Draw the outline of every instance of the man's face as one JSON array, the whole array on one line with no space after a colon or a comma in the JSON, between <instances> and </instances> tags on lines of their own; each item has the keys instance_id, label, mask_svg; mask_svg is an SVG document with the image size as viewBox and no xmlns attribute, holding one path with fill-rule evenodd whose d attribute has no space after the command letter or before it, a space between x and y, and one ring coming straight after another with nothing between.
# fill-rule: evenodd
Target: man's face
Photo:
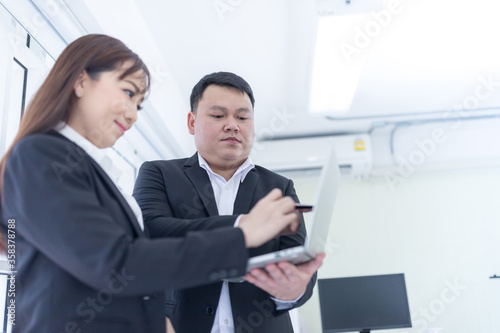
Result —
<instances>
[{"instance_id":1,"label":"man's face","mask_svg":"<svg viewBox=\"0 0 500 333\"><path fill-rule=\"evenodd\" d=\"M191 112L188 115L188 125L189 133L194 135L196 148L201 155L208 163L212 169L224 169L237 167L245 161L250 153L255 135L252 103L248 95L234 88L209 85L204 91L195 113Z\"/></svg>"}]
</instances>

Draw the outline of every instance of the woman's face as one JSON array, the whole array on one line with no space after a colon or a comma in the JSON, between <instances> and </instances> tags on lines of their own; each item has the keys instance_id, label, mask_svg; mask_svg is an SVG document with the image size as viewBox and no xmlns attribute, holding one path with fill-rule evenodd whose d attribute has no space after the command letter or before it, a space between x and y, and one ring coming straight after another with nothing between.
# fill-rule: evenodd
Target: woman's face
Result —
<instances>
[{"instance_id":1,"label":"woman's face","mask_svg":"<svg viewBox=\"0 0 500 333\"><path fill-rule=\"evenodd\" d=\"M142 70L122 78L122 73L131 65L127 63L113 71L101 72L96 80L92 79L87 72L83 71L74 87L74 92L76 96L76 101L71 111L67 124L99 148L111 147L133 124L137 119L137 113L144 98L146 83L145 75Z\"/></svg>"}]
</instances>

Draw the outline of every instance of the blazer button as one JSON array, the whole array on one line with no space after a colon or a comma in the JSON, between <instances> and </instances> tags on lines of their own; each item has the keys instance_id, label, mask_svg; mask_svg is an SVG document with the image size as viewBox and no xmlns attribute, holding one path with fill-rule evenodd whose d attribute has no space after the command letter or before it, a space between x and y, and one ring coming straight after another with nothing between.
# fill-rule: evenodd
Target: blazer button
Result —
<instances>
[{"instance_id":1,"label":"blazer button","mask_svg":"<svg viewBox=\"0 0 500 333\"><path fill-rule=\"evenodd\" d=\"M225 270L221 270L219 273L219 278L222 279L226 278L227 276L227 271Z\"/></svg>"},{"instance_id":2,"label":"blazer button","mask_svg":"<svg viewBox=\"0 0 500 333\"><path fill-rule=\"evenodd\" d=\"M144 295L143 300L146 301L150 300L150 296L145 296Z\"/></svg>"},{"instance_id":3,"label":"blazer button","mask_svg":"<svg viewBox=\"0 0 500 333\"><path fill-rule=\"evenodd\" d=\"M212 306L207 306L206 309L206 313L210 316L214 315L215 310L214 309Z\"/></svg>"},{"instance_id":4,"label":"blazer button","mask_svg":"<svg viewBox=\"0 0 500 333\"><path fill-rule=\"evenodd\" d=\"M212 272L208 277L209 281L215 281L220 279L219 274L218 272Z\"/></svg>"}]
</instances>

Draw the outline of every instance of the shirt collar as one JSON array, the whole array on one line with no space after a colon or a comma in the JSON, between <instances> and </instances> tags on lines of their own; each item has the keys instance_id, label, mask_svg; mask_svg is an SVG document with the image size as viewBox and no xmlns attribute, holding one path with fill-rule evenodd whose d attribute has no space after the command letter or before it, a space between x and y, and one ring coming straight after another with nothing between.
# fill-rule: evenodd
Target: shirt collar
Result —
<instances>
[{"instance_id":1,"label":"shirt collar","mask_svg":"<svg viewBox=\"0 0 500 333\"><path fill-rule=\"evenodd\" d=\"M243 182L246 176L255 166L252 162L249 156L239 167L232 177L233 178L239 176L241 177L239 182ZM204 158L198 153L198 158L200 167L201 167L207 171L210 175L221 177L221 176L215 173L210 167Z\"/></svg>"}]
</instances>

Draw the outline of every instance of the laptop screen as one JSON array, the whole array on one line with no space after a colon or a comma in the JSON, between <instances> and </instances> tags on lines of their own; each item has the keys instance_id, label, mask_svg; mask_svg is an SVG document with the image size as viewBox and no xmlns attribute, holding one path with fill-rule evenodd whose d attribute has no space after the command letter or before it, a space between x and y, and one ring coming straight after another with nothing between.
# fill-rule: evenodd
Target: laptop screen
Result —
<instances>
[{"instance_id":1,"label":"laptop screen","mask_svg":"<svg viewBox=\"0 0 500 333\"><path fill-rule=\"evenodd\" d=\"M340 172L336 155L334 148L332 143L332 148L322 169L319 184L319 188L313 212L311 227L305 245L308 253L315 255L324 251L326 244L335 203L340 179Z\"/></svg>"}]
</instances>

